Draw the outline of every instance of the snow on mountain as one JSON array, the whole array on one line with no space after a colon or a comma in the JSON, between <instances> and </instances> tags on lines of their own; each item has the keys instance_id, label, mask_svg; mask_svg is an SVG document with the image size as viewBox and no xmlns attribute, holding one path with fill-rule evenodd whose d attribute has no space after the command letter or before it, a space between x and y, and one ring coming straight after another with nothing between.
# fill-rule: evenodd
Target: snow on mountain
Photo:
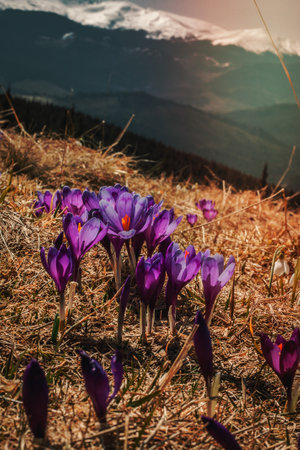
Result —
<instances>
[{"instance_id":1,"label":"snow on mountain","mask_svg":"<svg viewBox=\"0 0 300 450\"><path fill-rule=\"evenodd\" d=\"M59 14L82 24L111 29L144 30L148 38L157 39L163 39L180 38L186 40L209 40L215 45L234 45L256 53L261 53L274 50L268 37L263 29L227 30L213 24L197 19L182 16L164 11L155 10L151 8L143 8L128 1L103 1L61 0L0 0L0 9L14 9L36 11L45 11ZM300 55L300 42L274 36L275 42L282 53Z\"/></svg>"}]
</instances>

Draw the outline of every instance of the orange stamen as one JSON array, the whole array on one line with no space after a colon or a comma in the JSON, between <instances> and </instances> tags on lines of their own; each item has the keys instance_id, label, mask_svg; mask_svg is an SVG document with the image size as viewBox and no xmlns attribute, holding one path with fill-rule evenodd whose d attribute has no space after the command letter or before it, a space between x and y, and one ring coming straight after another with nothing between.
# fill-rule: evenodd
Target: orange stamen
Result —
<instances>
[{"instance_id":1,"label":"orange stamen","mask_svg":"<svg viewBox=\"0 0 300 450\"><path fill-rule=\"evenodd\" d=\"M81 223L78 223L78 232L80 232L82 228Z\"/></svg>"},{"instance_id":2,"label":"orange stamen","mask_svg":"<svg viewBox=\"0 0 300 450\"><path fill-rule=\"evenodd\" d=\"M128 231L130 227L130 223L131 219L130 218L127 214L122 218L121 223L122 221L123 230Z\"/></svg>"},{"instance_id":3,"label":"orange stamen","mask_svg":"<svg viewBox=\"0 0 300 450\"><path fill-rule=\"evenodd\" d=\"M281 353L283 346L282 342L281 344L278 345L278 347Z\"/></svg>"},{"instance_id":4,"label":"orange stamen","mask_svg":"<svg viewBox=\"0 0 300 450\"><path fill-rule=\"evenodd\" d=\"M185 257L186 260L188 253L189 255L189 251L186 250L185 253L184 257Z\"/></svg>"}]
</instances>

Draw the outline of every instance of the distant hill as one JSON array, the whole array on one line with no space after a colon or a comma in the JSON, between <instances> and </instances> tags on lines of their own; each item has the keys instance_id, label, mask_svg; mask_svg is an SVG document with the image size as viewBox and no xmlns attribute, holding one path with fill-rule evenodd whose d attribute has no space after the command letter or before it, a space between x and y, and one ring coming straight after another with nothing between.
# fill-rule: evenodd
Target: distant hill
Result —
<instances>
[{"instance_id":1,"label":"distant hill","mask_svg":"<svg viewBox=\"0 0 300 450\"><path fill-rule=\"evenodd\" d=\"M209 179L214 179L220 186L223 180L238 189L257 189L261 187L261 181L257 178L250 176L219 163L177 150L154 139L149 139L127 131L116 151L121 150L136 157L138 166L141 170L157 174L173 175L179 180L186 180L190 178L195 182L204 183ZM118 137L122 129L108 123L104 124L100 121L85 114L51 104L29 101L23 98L14 97L11 101L20 120L28 132L55 135L62 137L73 136L89 146L97 148L112 144ZM5 96L0 94L0 112L9 110L9 105ZM15 126L16 122L13 114L6 115L6 126Z\"/></svg>"},{"instance_id":2,"label":"distant hill","mask_svg":"<svg viewBox=\"0 0 300 450\"><path fill-rule=\"evenodd\" d=\"M240 124L243 128L247 128L249 132L272 135L281 143L283 149L288 147L287 153L290 153L293 146L296 145L296 152L293 161L292 167L287 177L288 180L295 190L300 190L299 170L300 166L300 112L296 104L280 104L254 110L243 110L230 113L222 116L223 119L226 118L234 121Z\"/></svg>"},{"instance_id":3,"label":"distant hill","mask_svg":"<svg viewBox=\"0 0 300 450\"><path fill-rule=\"evenodd\" d=\"M106 120L119 126L123 126L134 112L135 117L130 129L138 134L149 138L153 137L158 140L179 150L197 155L203 158L217 162L259 178L265 163L269 163L269 174L271 182L277 182L287 165L289 156L289 147L283 144L269 133L258 130L249 130L233 121L225 120L220 116L141 93L122 93L107 95L74 95L72 103L78 111L89 113L102 120ZM65 102L57 97L54 102L66 106Z\"/></svg>"}]
</instances>

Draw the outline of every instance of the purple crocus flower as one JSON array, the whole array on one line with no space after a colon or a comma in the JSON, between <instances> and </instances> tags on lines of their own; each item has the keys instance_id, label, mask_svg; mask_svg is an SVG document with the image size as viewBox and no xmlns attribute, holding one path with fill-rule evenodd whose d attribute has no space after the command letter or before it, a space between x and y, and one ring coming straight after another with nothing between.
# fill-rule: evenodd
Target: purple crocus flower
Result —
<instances>
[{"instance_id":1,"label":"purple crocus flower","mask_svg":"<svg viewBox=\"0 0 300 450\"><path fill-rule=\"evenodd\" d=\"M153 207L148 207L148 197L141 198L139 195L130 193L125 191L119 194L115 201L101 200L100 203L100 207L104 222L108 224L108 236L114 247L115 253L115 261L114 268L117 290L120 286L120 254L122 246L126 242L129 257L132 268L135 269L134 252L133 248L130 248L129 241L132 237L144 231L149 225L152 219Z\"/></svg>"},{"instance_id":2,"label":"purple crocus flower","mask_svg":"<svg viewBox=\"0 0 300 450\"><path fill-rule=\"evenodd\" d=\"M211 388L211 382L213 374L213 355L211 339L209 331L206 323L202 316L201 311L198 311L196 315L195 323L199 325L199 326L194 336L194 346L200 368L205 380L208 394L210 398Z\"/></svg>"},{"instance_id":3,"label":"purple crocus flower","mask_svg":"<svg viewBox=\"0 0 300 450\"><path fill-rule=\"evenodd\" d=\"M203 209L203 213L204 217L208 222L211 221L217 216L218 212L218 211L214 209L208 210L210 209Z\"/></svg>"},{"instance_id":4,"label":"purple crocus flower","mask_svg":"<svg viewBox=\"0 0 300 450\"><path fill-rule=\"evenodd\" d=\"M237 442L235 438L222 424L215 420L209 417L201 416L202 421L205 425L206 429L213 438L226 450L241 450L241 448Z\"/></svg>"},{"instance_id":5,"label":"purple crocus flower","mask_svg":"<svg viewBox=\"0 0 300 450\"><path fill-rule=\"evenodd\" d=\"M74 214L72 215L81 217L84 222L88 219L88 214L87 209L83 201L83 195L80 189L71 189L67 186L64 186L62 192L62 201L61 208L65 214L70 213Z\"/></svg>"},{"instance_id":6,"label":"purple crocus flower","mask_svg":"<svg viewBox=\"0 0 300 450\"><path fill-rule=\"evenodd\" d=\"M27 366L24 373L23 379L22 396L24 408L29 422L30 427L35 437L44 439L45 438L47 422L48 394L48 387L45 375L43 370L36 359L32 359Z\"/></svg>"},{"instance_id":7,"label":"purple crocus flower","mask_svg":"<svg viewBox=\"0 0 300 450\"><path fill-rule=\"evenodd\" d=\"M107 226L104 225L98 217L94 217L89 220L83 225L79 218L74 217L70 212L64 217L63 224L63 228L71 249L74 260L73 280L77 281L79 273L79 268L80 262L86 252L103 239L107 232Z\"/></svg>"},{"instance_id":8,"label":"purple crocus flower","mask_svg":"<svg viewBox=\"0 0 300 450\"><path fill-rule=\"evenodd\" d=\"M148 200L148 210L152 209L153 218L152 221L152 225L150 224L148 228L143 232L135 235L131 240L132 246L134 250L135 256L136 261L137 261L140 255L141 251L143 245L146 240L146 234L149 235L151 231L149 231L152 227L154 219L158 216L159 212L160 209L163 203L163 201L157 204L155 204L154 198L150 195L145 196ZM148 252L148 256L152 256L149 253L149 249Z\"/></svg>"},{"instance_id":9,"label":"purple crocus flower","mask_svg":"<svg viewBox=\"0 0 300 450\"><path fill-rule=\"evenodd\" d=\"M173 334L175 330L175 315L177 298L179 293L182 288L196 276L200 269L203 256L200 251L197 255L194 248L191 244L184 252L180 250L179 245L173 242L172 242L167 249L165 259L165 265L168 276L168 280L166 288L166 300L169 317L170 329Z\"/></svg>"},{"instance_id":10,"label":"purple crocus flower","mask_svg":"<svg viewBox=\"0 0 300 450\"><path fill-rule=\"evenodd\" d=\"M207 209L208 210L214 209L215 207L215 202L214 202L211 200L209 200L203 199L195 203L196 207L201 210Z\"/></svg>"},{"instance_id":11,"label":"purple crocus flower","mask_svg":"<svg viewBox=\"0 0 300 450\"><path fill-rule=\"evenodd\" d=\"M265 333L261 333L260 337L262 350L264 356L267 362L277 375L281 381L287 393L288 405L290 405L292 400L292 388L295 375L299 365L300 355L300 331L297 327L293 332L289 341L287 341L280 335L278 335L274 344Z\"/></svg>"},{"instance_id":12,"label":"purple crocus flower","mask_svg":"<svg viewBox=\"0 0 300 450\"><path fill-rule=\"evenodd\" d=\"M164 210L157 214L157 215L149 226L145 231L145 236L147 247L148 253L148 257L152 256L153 253L156 247L173 233L178 226L181 221L183 216L178 217L175 221L174 216L174 210L173 208L170 210Z\"/></svg>"},{"instance_id":13,"label":"purple crocus flower","mask_svg":"<svg viewBox=\"0 0 300 450\"><path fill-rule=\"evenodd\" d=\"M37 192L38 200L35 202L34 207L34 212L37 217L41 216L44 211L47 213L52 213L54 212L61 201L61 194L59 190L57 190L53 195L50 191L46 190L44 194L42 192L38 191Z\"/></svg>"},{"instance_id":14,"label":"purple crocus flower","mask_svg":"<svg viewBox=\"0 0 300 450\"><path fill-rule=\"evenodd\" d=\"M86 389L92 401L97 417L101 423L106 423L107 408L109 404L117 394L121 386L123 378L123 368L119 351L112 358L111 363L111 367L114 378L114 389L112 395L109 397L110 388L107 374L100 364L94 358L90 358L82 349L78 353L81 355L81 364L82 372L85 382Z\"/></svg>"},{"instance_id":15,"label":"purple crocus flower","mask_svg":"<svg viewBox=\"0 0 300 450\"><path fill-rule=\"evenodd\" d=\"M188 222L191 226L194 226L198 219L198 216L195 214L188 214L187 213L186 218Z\"/></svg>"},{"instance_id":16,"label":"purple crocus flower","mask_svg":"<svg viewBox=\"0 0 300 450\"><path fill-rule=\"evenodd\" d=\"M123 192L128 192L128 188L119 184L114 185L116 186L111 186L107 187L105 186L100 189L98 194L91 192L87 190L84 191L82 197L83 202L89 212L95 210L100 210L100 201L105 200L109 202L115 203L119 195Z\"/></svg>"},{"instance_id":17,"label":"purple crocus flower","mask_svg":"<svg viewBox=\"0 0 300 450\"><path fill-rule=\"evenodd\" d=\"M61 233L55 242L55 246L50 248L48 252L48 261L47 261L44 247L41 248L40 252L42 264L47 272L54 281L57 289L60 294L64 292L67 284L72 274L73 268L73 258L71 250L66 248L65 244L61 244Z\"/></svg>"},{"instance_id":18,"label":"purple crocus flower","mask_svg":"<svg viewBox=\"0 0 300 450\"><path fill-rule=\"evenodd\" d=\"M147 332L150 336L152 329L153 313L157 299L161 291L164 282L165 276L164 259L162 253L158 253L147 259L142 257L137 265L136 272L136 279L138 288L140 292L143 305L141 305L142 309L148 308ZM145 333L144 327L142 325L142 337L144 337ZM141 323L144 324L144 318Z\"/></svg>"},{"instance_id":19,"label":"purple crocus flower","mask_svg":"<svg viewBox=\"0 0 300 450\"><path fill-rule=\"evenodd\" d=\"M66 248L65 244L62 244L62 232L56 240L54 244L54 247L50 247L48 254L48 261L47 261L44 247L41 248L40 252L42 264L47 272L54 281L60 296L60 317L59 321L60 325L60 331L62 332L64 328L65 314L65 301L64 292L67 284L72 275L74 266L73 256L71 250Z\"/></svg>"},{"instance_id":20,"label":"purple crocus flower","mask_svg":"<svg viewBox=\"0 0 300 450\"><path fill-rule=\"evenodd\" d=\"M211 221L212 220L217 216L218 212L215 208L215 201L203 199L198 202L196 202L196 204L197 208L201 209L203 213L204 217L207 221Z\"/></svg>"},{"instance_id":21,"label":"purple crocus flower","mask_svg":"<svg viewBox=\"0 0 300 450\"><path fill-rule=\"evenodd\" d=\"M148 207L148 200L146 197L142 198L136 194L134 195L128 192L122 192L117 198L115 204L107 200L100 200L100 206L105 223L109 224L108 233L109 235L118 237L124 241L145 230L151 222L152 216L152 209Z\"/></svg>"},{"instance_id":22,"label":"purple crocus flower","mask_svg":"<svg viewBox=\"0 0 300 450\"><path fill-rule=\"evenodd\" d=\"M204 291L206 309L205 312L205 319L207 324L209 325L211 321L216 298L219 293L224 286L229 281L233 274L235 269L235 260L233 256L230 256L227 264L224 269L224 257L218 253L213 256L209 256L205 257L202 265L201 274Z\"/></svg>"}]
</instances>

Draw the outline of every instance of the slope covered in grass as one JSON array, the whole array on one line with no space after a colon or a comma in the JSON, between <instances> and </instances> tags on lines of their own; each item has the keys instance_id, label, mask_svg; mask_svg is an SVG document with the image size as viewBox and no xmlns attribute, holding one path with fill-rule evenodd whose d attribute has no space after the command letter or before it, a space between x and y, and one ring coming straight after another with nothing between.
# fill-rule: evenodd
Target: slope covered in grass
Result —
<instances>
[{"instance_id":1,"label":"slope covered in grass","mask_svg":"<svg viewBox=\"0 0 300 450\"><path fill-rule=\"evenodd\" d=\"M285 393L277 378L254 347L249 326L252 320L255 341L259 349L259 332L266 332L274 337L279 333L288 339L293 328L299 325L299 306L290 307L291 290L287 278L283 278L282 288L275 277L269 297L267 288L274 251L282 244L289 267L295 267L300 220L299 210L286 212L280 195L269 200L254 191L237 191L230 186L230 180L224 180L223 191L213 184L178 182L173 178L145 176L137 170L133 159L121 153L109 153L84 147L76 140L54 140L42 137L35 139L28 135L6 130L0 140L0 190L3 194L9 182L9 172L14 173L9 191L0 205L0 318L2 326L0 332L0 440L5 448L32 448L32 438L21 402L21 387L24 368L31 357L37 358L45 370L49 386L48 438L52 446L58 448L153 448L215 448L216 444L208 435L199 416L207 413L204 384L193 348L184 360L181 368L162 392L157 392L161 377L168 371L190 332L197 310L204 310L203 290L199 274L180 294L177 309L177 336L169 335L163 293L157 307L155 329L145 344L140 342L138 307L139 297L133 281L125 322L122 351L125 376L120 392L109 408L107 428L101 430L84 387L77 350L83 349L102 363L111 378L109 362L117 347L116 336L118 303L116 298L112 272L105 250L99 244L85 255L82 265L82 293L76 293L72 319L59 346L51 341L53 321L58 308L57 294L52 281L42 267L39 252L41 246L50 247L62 228L61 217L44 214L39 218L32 216L32 206L37 190L55 190L65 185L96 190L101 186L119 183L142 195L152 194L156 202L164 200L164 208L174 208L176 217L183 214L184 218L172 237L183 249L192 243L198 252L209 248L213 254L220 252L226 259L233 254L236 260L234 291L231 282L221 292L210 329L214 354L214 372L221 372L221 385L216 408L216 418L233 433L242 448L295 448L299 424L297 417L284 415ZM206 223L194 203L202 198L213 199L219 212L216 220ZM184 217L191 212L199 214L197 227L191 228ZM123 281L129 270L124 252Z\"/></svg>"}]
</instances>

